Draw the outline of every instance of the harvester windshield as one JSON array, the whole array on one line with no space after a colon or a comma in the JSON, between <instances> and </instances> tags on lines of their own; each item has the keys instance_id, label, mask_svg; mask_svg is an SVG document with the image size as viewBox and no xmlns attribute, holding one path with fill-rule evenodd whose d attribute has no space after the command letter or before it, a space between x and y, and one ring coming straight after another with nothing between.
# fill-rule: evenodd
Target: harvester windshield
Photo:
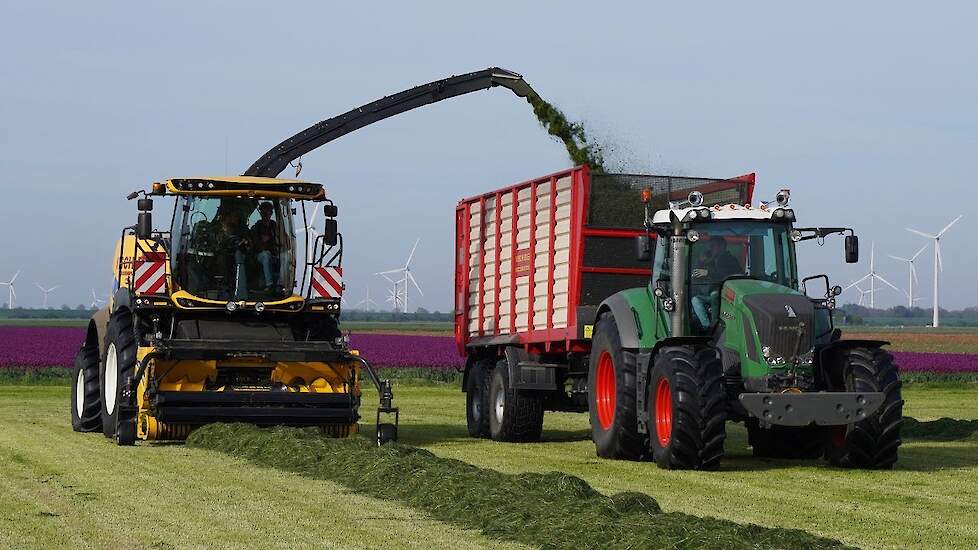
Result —
<instances>
[{"instance_id":1,"label":"harvester windshield","mask_svg":"<svg viewBox=\"0 0 978 550\"><path fill-rule=\"evenodd\" d=\"M183 196L176 210L173 226L174 237L172 271L178 285L190 293L201 298L217 300L275 301L292 296L295 277L295 238L289 199L271 199Z\"/></svg>"}]
</instances>

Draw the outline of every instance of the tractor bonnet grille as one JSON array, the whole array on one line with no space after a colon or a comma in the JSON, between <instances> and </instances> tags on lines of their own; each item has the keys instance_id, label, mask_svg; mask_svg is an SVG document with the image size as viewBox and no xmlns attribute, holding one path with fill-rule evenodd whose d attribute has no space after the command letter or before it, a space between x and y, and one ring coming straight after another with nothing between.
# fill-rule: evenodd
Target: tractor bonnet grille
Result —
<instances>
[{"instance_id":1,"label":"tractor bonnet grille","mask_svg":"<svg viewBox=\"0 0 978 550\"><path fill-rule=\"evenodd\" d=\"M808 297L788 294L757 294L744 297L744 303L751 311L761 345L768 347L774 355L779 355L787 359L798 353L805 353L813 347L814 306ZM799 349L799 333L801 337L801 344Z\"/></svg>"}]
</instances>

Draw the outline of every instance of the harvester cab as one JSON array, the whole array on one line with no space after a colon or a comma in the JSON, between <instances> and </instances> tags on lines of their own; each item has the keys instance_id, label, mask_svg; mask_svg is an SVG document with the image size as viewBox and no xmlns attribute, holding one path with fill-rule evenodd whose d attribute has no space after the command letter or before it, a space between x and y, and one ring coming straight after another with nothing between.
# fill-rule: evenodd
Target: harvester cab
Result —
<instances>
[{"instance_id":1,"label":"harvester cab","mask_svg":"<svg viewBox=\"0 0 978 550\"><path fill-rule=\"evenodd\" d=\"M80 431L101 430L124 445L143 440L184 439L194 427L211 422L248 422L263 425L317 426L329 434L343 436L357 431L361 393L361 375L364 370L380 392L377 433L378 443L397 439L397 410L392 403L390 384L380 380L369 363L350 347L338 324L343 290L343 242L336 223L337 209L320 184L290 179L242 176L224 177L175 178L129 195L139 210L137 225L123 229L113 264L116 290L108 306L94 316L76 363L76 384L73 393L73 426ZM153 231L152 215L154 198L174 198L170 231ZM322 233L311 223L320 208L325 218ZM392 415L394 423L381 423L381 413Z\"/></svg>"}]
</instances>

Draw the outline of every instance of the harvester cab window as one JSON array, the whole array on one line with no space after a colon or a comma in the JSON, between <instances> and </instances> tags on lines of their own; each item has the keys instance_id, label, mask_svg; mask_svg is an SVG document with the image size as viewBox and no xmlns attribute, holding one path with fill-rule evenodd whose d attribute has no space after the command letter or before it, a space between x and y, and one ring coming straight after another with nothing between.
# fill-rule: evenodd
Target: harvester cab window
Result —
<instances>
[{"instance_id":1,"label":"harvester cab window","mask_svg":"<svg viewBox=\"0 0 978 550\"><path fill-rule=\"evenodd\" d=\"M229 197L204 197L184 196L173 226L180 232L174 243L173 271L180 286L192 294L205 299L247 301L284 299L292 293L295 266L294 253L294 234L288 200Z\"/></svg>"}]
</instances>

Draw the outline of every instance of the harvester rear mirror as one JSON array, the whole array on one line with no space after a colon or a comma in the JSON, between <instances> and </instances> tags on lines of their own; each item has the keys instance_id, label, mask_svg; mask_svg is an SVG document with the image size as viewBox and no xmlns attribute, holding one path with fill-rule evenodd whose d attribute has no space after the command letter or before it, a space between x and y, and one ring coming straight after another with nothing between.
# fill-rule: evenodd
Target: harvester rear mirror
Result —
<instances>
[{"instance_id":1,"label":"harvester rear mirror","mask_svg":"<svg viewBox=\"0 0 978 550\"><path fill-rule=\"evenodd\" d=\"M138 219L135 231L137 238L142 240L150 238L152 231L152 213L147 211L138 213Z\"/></svg>"},{"instance_id":2,"label":"harvester rear mirror","mask_svg":"<svg viewBox=\"0 0 978 550\"><path fill-rule=\"evenodd\" d=\"M854 235L847 235L845 238L845 259L846 263L857 263L859 260L859 255L858 236Z\"/></svg>"},{"instance_id":3,"label":"harvester rear mirror","mask_svg":"<svg viewBox=\"0 0 978 550\"><path fill-rule=\"evenodd\" d=\"M338 207L334 204L328 204L324 206L324 213L326 218L333 218L337 217L338 213Z\"/></svg>"},{"instance_id":4,"label":"harvester rear mirror","mask_svg":"<svg viewBox=\"0 0 978 550\"><path fill-rule=\"evenodd\" d=\"M651 261L651 238L647 235L639 235L635 237L636 255L636 259L639 261Z\"/></svg>"},{"instance_id":5,"label":"harvester rear mirror","mask_svg":"<svg viewBox=\"0 0 978 550\"><path fill-rule=\"evenodd\" d=\"M334 219L326 219L324 222L324 231L323 235L324 239L324 243L328 246L333 246L337 244L338 238L337 221Z\"/></svg>"}]
</instances>

